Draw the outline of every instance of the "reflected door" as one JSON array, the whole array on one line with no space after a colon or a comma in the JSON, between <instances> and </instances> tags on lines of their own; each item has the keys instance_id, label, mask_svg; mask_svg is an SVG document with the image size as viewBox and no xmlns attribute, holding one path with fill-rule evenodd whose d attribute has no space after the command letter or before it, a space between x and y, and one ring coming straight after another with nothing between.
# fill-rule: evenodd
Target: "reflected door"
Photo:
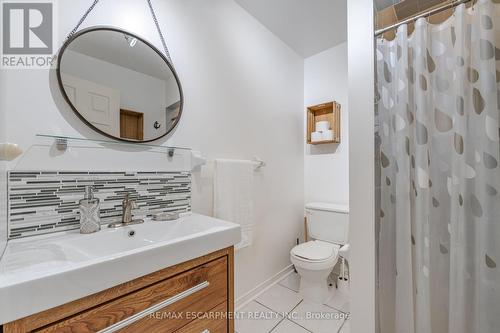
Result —
<instances>
[{"instance_id":1,"label":"reflected door","mask_svg":"<svg viewBox=\"0 0 500 333\"><path fill-rule=\"evenodd\" d=\"M72 103L78 107L82 116L89 122L100 130L117 135L119 131L118 123L119 119L120 101L120 93L119 91L103 85L66 74L64 74L64 87L68 93L68 97Z\"/></svg>"},{"instance_id":2,"label":"reflected door","mask_svg":"<svg viewBox=\"0 0 500 333\"><path fill-rule=\"evenodd\" d=\"M120 111L120 137L125 139L138 140L142 141L144 136L144 114L138 112L122 109Z\"/></svg>"}]
</instances>

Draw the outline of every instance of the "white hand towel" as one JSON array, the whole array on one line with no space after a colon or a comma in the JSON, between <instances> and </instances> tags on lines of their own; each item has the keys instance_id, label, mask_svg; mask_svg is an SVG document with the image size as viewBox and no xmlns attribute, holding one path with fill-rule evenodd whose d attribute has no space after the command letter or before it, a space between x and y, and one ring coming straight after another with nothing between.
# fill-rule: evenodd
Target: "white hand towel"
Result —
<instances>
[{"instance_id":1,"label":"white hand towel","mask_svg":"<svg viewBox=\"0 0 500 333\"><path fill-rule=\"evenodd\" d=\"M214 216L221 219L241 225L242 233L242 241L234 247L238 249L252 245L253 213L253 206L254 162L248 161L217 159L215 163L214 190Z\"/></svg>"}]
</instances>

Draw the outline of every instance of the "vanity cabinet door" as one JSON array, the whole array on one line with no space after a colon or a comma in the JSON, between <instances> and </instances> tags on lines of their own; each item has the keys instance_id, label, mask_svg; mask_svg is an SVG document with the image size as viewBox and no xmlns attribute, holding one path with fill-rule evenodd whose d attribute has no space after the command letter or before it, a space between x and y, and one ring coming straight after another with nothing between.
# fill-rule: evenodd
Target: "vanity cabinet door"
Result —
<instances>
[{"instance_id":1,"label":"vanity cabinet door","mask_svg":"<svg viewBox=\"0 0 500 333\"><path fill-rule=\"evenodd\" d=\"M44 327L36 332L88 333L92 332L113 333L111 332L130 333L146 332L151 333L159 332L164 333L174 332L195 320L194 313L204 313L226 302L228 298L228 257L222 257L170 278L86 311L55 324Z\"/></svg>"},{"instance_id":2,"label":"vanity cabinet door","mask_svg":"<svg viewBox=\"0 0 500 333\"><path fill-rule=\"evenodd\" d=\"M205 316L201 315L199 318L180 329L175 333L228 333L228 323L227 318L224 314L226 313L227 309L227 303L223 303L205 314Z\"/></svg>"}]
</instances>

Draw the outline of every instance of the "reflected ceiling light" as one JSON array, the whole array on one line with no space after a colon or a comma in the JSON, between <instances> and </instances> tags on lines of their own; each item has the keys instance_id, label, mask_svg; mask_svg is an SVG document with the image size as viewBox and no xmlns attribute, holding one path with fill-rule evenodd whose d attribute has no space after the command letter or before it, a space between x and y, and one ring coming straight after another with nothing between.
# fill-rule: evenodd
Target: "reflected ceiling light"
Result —
<instances>
[{"instance_id":1,"label":"reflected ceiling light","mask_svg":"<svg viewBox=\"0 0 500 333\"><path fill-rule=\"evenodd\" d=\"M126 40L130 47L134 47L137 43L137 38L126 35L124 35L125 40Z\"/></svg>"}]
</instances>

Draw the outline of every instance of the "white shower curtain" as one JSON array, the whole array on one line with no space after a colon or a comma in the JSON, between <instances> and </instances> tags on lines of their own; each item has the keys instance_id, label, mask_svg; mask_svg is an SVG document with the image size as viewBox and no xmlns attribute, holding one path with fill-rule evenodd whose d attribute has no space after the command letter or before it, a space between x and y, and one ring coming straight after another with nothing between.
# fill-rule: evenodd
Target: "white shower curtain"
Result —
<instances>
[{"instance_id":1,"label":"white shower curtain","mask_svg":"<svg viewBox=\"0 0 500 333\"><path fill-rule=\"evenodd\" d=\"M500 333L500 133L500 5L488 0L480 0L471 10L462 5L456 9L454 15L441 25L430 25L423 18L416 22L414 33L408 37L406 26L400 26L395 41L377 40L377 81L381 176L380 193L380 228L378 248L378 278L379 324L381 333Z\"/></svg>"}]
</instances>

